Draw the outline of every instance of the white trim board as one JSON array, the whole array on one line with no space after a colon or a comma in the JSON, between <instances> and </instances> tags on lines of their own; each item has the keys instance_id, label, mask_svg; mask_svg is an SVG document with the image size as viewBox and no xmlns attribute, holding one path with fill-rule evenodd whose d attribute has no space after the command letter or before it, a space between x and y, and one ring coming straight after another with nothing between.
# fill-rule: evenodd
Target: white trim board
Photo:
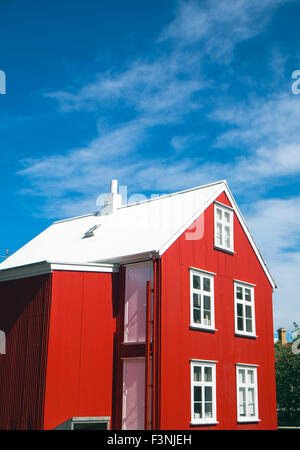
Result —
<instances>
[{"instance_id":1,"label":"white trim board","mask_svg":"<svg viewBox=\"0 0 300 450\"><path fill-rule=\"evenodd\" d=\"M95 272L99 273L103 272L107 273L118 272L119 270L116 265L104 264L76 263L54 262L42 261L37 263L5 269L0 271L0 282L43 275L51 273L54 271L70 271L91 272Z\"/></svg>"}]
</instances>

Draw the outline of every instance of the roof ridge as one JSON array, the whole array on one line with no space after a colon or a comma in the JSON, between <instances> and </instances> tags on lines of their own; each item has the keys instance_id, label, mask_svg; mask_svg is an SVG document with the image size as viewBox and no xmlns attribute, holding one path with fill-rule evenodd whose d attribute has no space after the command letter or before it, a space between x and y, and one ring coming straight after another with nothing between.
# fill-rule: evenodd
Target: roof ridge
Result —
<instances>
[{"instance_id":1,"label":"roof ridge","mask_svg":"<svg viewBox=\"0 0 300 450\"><path fill-rule=\"evenodd\" d=\"M225 179L199 186L198 186L175 192L174 192L167 194L155 196L155 197L140 201L135 203L123 205L122 206L118 208L118 210L127 208L140 205L146 203L166 198L173 196L182 194L200 189L202 189L223 183L227 185L227 181ZM86 214L72 217L55 221L52 224L52 225L61 223L73 220L81 219L81 218L93 216L98 217L103 217L97 212L93 212Z\"/></svg>"},{"instance_id":2,"label":"roof ridge","mask_svg":"<svg viewBox=\"0 0 300 450\"><path fill-rule=\"evenodd\" d=\"M180 191L174 192L169 194L165 194L160 196L159 195L155 197L138 202L137 203L129 204L122 206L119 209L135 206L149 202L177 195L182 194L196 190L205 188L219 184L223 183L227 185L227 181L224 179L225 180L220 180L216 182L209 183L205 185L201 185L196 187L191 188Z\"/></svg>"}]
</instances>

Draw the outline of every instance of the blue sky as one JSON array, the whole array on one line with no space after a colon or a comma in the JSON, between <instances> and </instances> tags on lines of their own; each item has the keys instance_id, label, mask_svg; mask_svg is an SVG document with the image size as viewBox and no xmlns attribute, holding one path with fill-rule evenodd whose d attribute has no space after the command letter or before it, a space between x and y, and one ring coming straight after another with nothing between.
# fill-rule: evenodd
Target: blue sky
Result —
<instances>
[{"instance_id":1,"label":"blue sky","mask_svg":"<svg viewBox=\"0 0 300 450\"><path fill-rule=\"evenodd\" d=\"M112 0L9 1L1 0L0 5L0 69L6 73L7 93L0 96L1 201L0 254L8 247L12 253L55 220L97 210L96 197L107 190L110 178L118 178L121 185L127 186L129 195L141 192L146 195L176 191L221 179L226 179L279 286L274 298L275 329L282 325L291 330L293 320L300 322L300 207L300 96L292 93L292 72L300 69L300 3L294 0L204 0L184 1L164 0L148 2Z\"/></svg>"}]
</instances>

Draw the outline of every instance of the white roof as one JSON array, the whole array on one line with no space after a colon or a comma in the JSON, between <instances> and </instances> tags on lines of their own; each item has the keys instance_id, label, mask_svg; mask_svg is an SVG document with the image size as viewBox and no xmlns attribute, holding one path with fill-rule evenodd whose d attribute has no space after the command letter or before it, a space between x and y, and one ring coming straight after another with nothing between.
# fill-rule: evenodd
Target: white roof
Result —
<instances>
[{"instance_id":1,"label":"white roof","mask_svg":"<svg viewBox=\"0 0 300 450\"><path fill-rule=\"evenodd\" d=\"M225 191L231 200L245 230L249 235L254 248L272 285L276 286L243 220L225 181L220 181L215 183L172 194L166 195L131 205L121 207L114 213L107 215L92 214L56 222L0 264L0 273L5 270L44 262L74 264L124 262L134 255L142 255L149 258L149 252L160 257L170 246L221 193ZM92 237L84 237L87 232L97 225Z\"/></svg>"}]
</instances>

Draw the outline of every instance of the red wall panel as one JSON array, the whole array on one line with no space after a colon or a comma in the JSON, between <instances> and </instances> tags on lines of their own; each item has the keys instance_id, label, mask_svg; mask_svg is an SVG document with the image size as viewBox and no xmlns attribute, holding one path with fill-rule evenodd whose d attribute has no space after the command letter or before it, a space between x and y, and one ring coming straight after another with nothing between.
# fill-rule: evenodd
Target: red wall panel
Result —
<instances>
[{"instance_id":1,"label":"red wall panel","mask_svg":"<svg viewBox=\"0 0 300 450\"><path fill-rule=\"evenodd\" d=\"M1 356L0 375L0 429L41 429L43 422L43 414L46 366L46 360L49 318L49 310L51 291L51 275L46 275L0 283L0 329L6 332L6 354Z\"/></svg>"},{"instance_id":2,"label":"red wall panel","mask_svg":"<svg viewBox=\"0 0 300 450\"><path fill-rule=\"evenodd\" d=\"M202 426L198 428L223 429L276 429L276 408L273 333L272 288L237 218L234 218L234 255L214 249L213 237L214 233L214 207L212 203L204 213L204 234L200 240L186 240L185 233L169 248L162 258L162 292L161 371L161 429L189 429L191 417L190 390L190 359L216 360L217 406L217 418L219 424L208 427ZM215 332L208 332L190 329L190 308L189 267L194 267L216 273L215 280ZM258 401L260 422L253 424L237 424L236 387L235 363L258 364ZM233 283L234 279L256 284L255 291L256 339L234 336L234 306ZM217 200L231 206L224 193Z\"/></svg>"},{"instance_id":3,"label":"red wall panel","mask_svg":"<svg viewBox=\"0 0 300 450\"><path fill-rule=\"evenodd\" d=\"M48 353L44 428L51 429L74 416L112 416L113 376L113 359L115 324L115 313L114 309L116 293L114 287L117 274L80 272L58 272L53 272L53 284L49 338L49 349Z\"/></svg>"}]
</instances>

